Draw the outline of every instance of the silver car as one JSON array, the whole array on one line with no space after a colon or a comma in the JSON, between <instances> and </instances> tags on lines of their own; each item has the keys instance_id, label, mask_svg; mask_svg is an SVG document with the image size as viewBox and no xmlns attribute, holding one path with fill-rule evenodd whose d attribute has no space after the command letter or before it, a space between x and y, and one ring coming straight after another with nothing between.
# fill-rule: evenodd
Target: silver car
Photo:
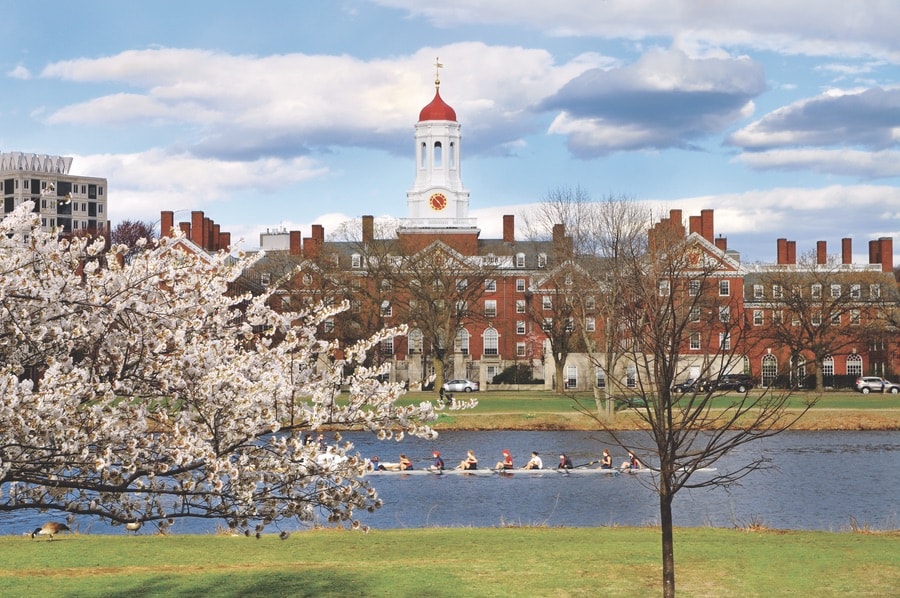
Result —
<instances>
[{"instance_id":1,"label":"silver car","mask_svg":"<svg viewBox=\"0 0 900 598\"><path fill-rule=\"evenodd\" d=\"M880 377L866 376L857 378L855 385L857 391L866 394L872 392L897 394L900 390L900 385Z\"/></svg>"},{"instance_id":2,"label":"silver car","mask_svg":"<svg viewBox=\"0 0 900 598\"><path fill-rule=\"evenodd\" d=\"M443 384L442 389L446 392L471 392L480 390L479 383L465 379L455 379L447 381Z\"/></svg>"}]
</instances>

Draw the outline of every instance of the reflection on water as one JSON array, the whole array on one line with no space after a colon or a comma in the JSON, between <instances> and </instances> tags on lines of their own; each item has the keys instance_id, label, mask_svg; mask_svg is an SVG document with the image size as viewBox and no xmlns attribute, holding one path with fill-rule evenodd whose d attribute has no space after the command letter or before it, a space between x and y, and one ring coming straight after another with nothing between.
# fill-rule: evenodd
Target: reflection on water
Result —
<instances>
[{"instance_id":1,"label":"reflection on water","mask_svg":"<svg viewBox=\"0 0 900 598\"><path fill-rule=\"evenodd\" d=\"M750 474L737 488L684 490L675 498L674 513L676 526L743 526L753 522L784 529L847 530L852 520L879 530L900 528L896 496L900 495L900 432L789 432L739 448L716 464L720 472L736 467L761 454L772 459L778 469ZM362 522L377 528L525 525L572 526L652 525L659 521L657 499L646 475L564 476L549 470L541 476L382 476L370 478L384 500L384 507L373 514L360 514ZM393 441L379 442L369 434L344 434L366 458L378 453L383 461L395 461L400 452L407 454L418 467L427 467L434 449L440 450L448 467L462 459L468 449L474 450L483 467L492 467L501 457L501 451L509 448L518 466L524 465L532 451L538 451L547 467L556 467L561 452L569 455L577 466L599 458L603 448L609 448L618 466L627 454L602 433L578 432L443 432L435 442L409 438L398 444ZM20 534L48 518L46 514L0 514L0 534ZM219 524L207 521L183 521L175 524L174 533L212 533ZM76 520L80 532L124 533L121 527L113 528L90 518ZM641 437L634 433L623 438L637 446Z\"/></svg>"}]
</instances>

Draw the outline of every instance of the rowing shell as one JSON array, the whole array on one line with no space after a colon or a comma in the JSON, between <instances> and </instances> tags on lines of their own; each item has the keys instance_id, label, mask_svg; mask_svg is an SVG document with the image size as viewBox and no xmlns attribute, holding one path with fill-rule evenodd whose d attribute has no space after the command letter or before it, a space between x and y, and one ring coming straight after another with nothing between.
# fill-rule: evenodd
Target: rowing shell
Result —
<instances>
[{"instance_id":1,"label":"rowing shell","mask_svg":"<svg viewBox=\"0 0 900 598\"><path fill-rule=\"evenodd\" d=\"M450 469L440 470L427 469L399 470L379 470L366 472L365 476L442 476L453 475L489 477L493 475L508 476L532 476L539 477L545 474L558 473L564 475L606 475L655 473L652 469L647 468L637 469L624 469L574 468L572 469L489 469L467 470ZM717 468L700 468L695 472L714 472Z\"/></svg>"},{"instance_id":2,"label":"rowing shell","mask_svg":"<svg viewBox=\"0 0 900 598\"><path fill-rule=\"evenodd\" d=\"M454 475L483 476L491 476L496 472L490 469L466 470L447 469L443 470L423 469L414 469L412 470L384 470L370 471L366 472L365 476L419 476L423 475L427 476Z\"/></svg>"},{"instance_id":3,"label":"rowing shell","mask_svg":"<svg viewBox=\"0 0 900 598\"><path fill-rule=\"evenodd\" d=\"M655 473L653 469L648 468L632 469L601 469L595 468L591 469L585 468L577 468L573 469L556 469L557 472L564 475L592 475L597 474L602 475L633 474ZM717 468L698 468L694 473L704 473L715 472Z\"/></svg>"}]
</instances>

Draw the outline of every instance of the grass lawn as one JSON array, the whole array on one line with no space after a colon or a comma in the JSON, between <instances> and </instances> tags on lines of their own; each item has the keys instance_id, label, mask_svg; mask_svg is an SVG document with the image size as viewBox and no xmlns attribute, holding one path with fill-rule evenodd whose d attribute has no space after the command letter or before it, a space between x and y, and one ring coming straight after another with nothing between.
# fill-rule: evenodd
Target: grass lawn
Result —
<instances>
[{"instance_id":1,"label":"grass lawn","mask_svg":"<svg viewBox=\"0 0 900 598\"><path fill-rule=\"evenodd\" d=\"M572 395L557 395L549 391L491 391L457 395L464 398L477 397L479 403L475 409L466 411L443 411L435 425L436 429L466 429L470 430L515 429L597 429L598 423L577 411L577 403L591 409L595 403L590 393L579 393ZM801 430L819 429L828 430L900 430L900 395L863 394L852 392L828 392L820 396L808 391L802 391L790 396L788 408L802 409L809 400L819 399L816 404L793 429ZM633 411L627 409L619 411L611 427L629 429L640 425ZM429 392L410 392L401 399L401 405L435 399L437 394ZM725 406L741 396L736 393L729 393L715 399L714 405Z\"/></svg>"},{"instance_id":2,"label":"grass lawn","mask_svg":"<svg viewBox=\"0 0 900 598\"><path fill-rule=\"evenodd\" d=\"M453 528L359 532L324 530L294 533L283 542L274 533L261 539L220 536L60 536L52 542L19 537L0 537L0 596L30 596L46 592L70 596L395 596L573 596L638 597L660 595L659 533L656 528ZM855 533L749 531L728 529L693 528L676 530L676 584L680 596L896 596L900 581L900 533L869 534Z\"/></svg>"}]
</instances>

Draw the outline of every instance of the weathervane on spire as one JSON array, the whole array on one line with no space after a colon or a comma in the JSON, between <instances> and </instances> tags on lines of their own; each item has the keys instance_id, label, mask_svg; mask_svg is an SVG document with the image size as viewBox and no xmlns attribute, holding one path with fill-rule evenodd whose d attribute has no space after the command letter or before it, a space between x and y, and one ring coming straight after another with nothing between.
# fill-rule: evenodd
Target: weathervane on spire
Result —
<instances>
[{"instance_id":1,"label":"weathervane on spire","mask_svg":"<svg viewBox=\"0 0 900 598\"><path fill-rule=\"evenodd\" d=\"M439 62L439 57L436 57L435 68L436 66L435 77L435 84L436 88L439 88L440 84L439 73L439 68L443 68L443 64Z\"/></svg>"}]
</instances>

